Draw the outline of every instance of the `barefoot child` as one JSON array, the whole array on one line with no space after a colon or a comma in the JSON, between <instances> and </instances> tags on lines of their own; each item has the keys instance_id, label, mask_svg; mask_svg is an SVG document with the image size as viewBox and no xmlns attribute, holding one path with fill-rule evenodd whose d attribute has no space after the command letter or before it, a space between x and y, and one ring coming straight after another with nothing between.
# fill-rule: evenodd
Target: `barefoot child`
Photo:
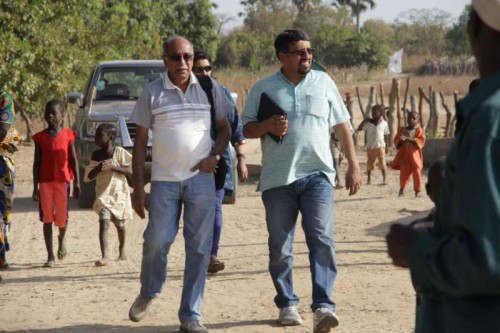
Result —
<instances>
[{"instance_id":1,"label":"barefoot child","mask_svg":"<svg viewBox=\"0 0 500 333\"><path fill-rule=\"evenodd\" d=\"M383 178L383 184L386 184L386 165L385 156L388 140L389 128L387 123L384 119L384 107L381 105L374 105L371 111L371 118L364 119L357 129L358 131L365 130L366 132L367 164L367 184L371 184L371 173L375 168L375 163L377 159L381 170Z\"/></svg>"},{"instance_id":2,"label":"barefoot child","mask_svg":"<svg viewBox=\"0 0 500 333\"><path fill-rule=\"evenodd\" d=\"M89 166L86 167L84 181L89 182L96 179L96 200L93 206L94 209L99 216L99 236L102 258L94 263L97 266L105 266L109 260L108 245L108 230L110 221L114 223L118 233L119 245L119 256L118 260L126 260L125 245L125 220L132 218L132 210L129 187L126 177L132 175L131 160L131 154L123 148L114 146L114 141L117 135L117 130L114 124L104 123L97 128L95 136L95 144L98 148L93 152Z\"/></svg>"},{"instance_id":3,"label":"barefoot child","mask_svg":"<svg viewBox=\"0 0 500 333\"><path fill-rule=\"evenodd\" d=\"M410 178L413 176L413 181L415 194L416 198L422 190L421 178L421 174L423 163L422 147L424 146L426 140L425 133L422 127L419 126L419 114L416 112L409 112L407 118L407 127L403 127L399 128L398 132L394 138L394 144L398 150L398 151L392 163L392 168L400 171L400 186L399 197L404 196L404 189Z\"/></svg>"},{"instance_id":4,"label":"barefoot child","mask_svg":"<svg viewBox=\"0 0 500 333\"><path fill-rule=\"evenodd\" d=\"M74 145L76 133L69 129L61 127L65 110L64 102L57 100L50 100L45 107L44 118L47 123L47 128L37 133L33 137L35 148L33 168L33 183L34 187L32 197L34 201L40 201L40 218L43 223L43 231L48 257L43 267L55 267L55 259L52 238L52 222L59 228L57 258L62 261L67 254L65 234L67 229L68 215L68 200L70 189L70 181L73 180L73 197L78 198L80 191L76 151Z\"/></svg>"}]
</instances>

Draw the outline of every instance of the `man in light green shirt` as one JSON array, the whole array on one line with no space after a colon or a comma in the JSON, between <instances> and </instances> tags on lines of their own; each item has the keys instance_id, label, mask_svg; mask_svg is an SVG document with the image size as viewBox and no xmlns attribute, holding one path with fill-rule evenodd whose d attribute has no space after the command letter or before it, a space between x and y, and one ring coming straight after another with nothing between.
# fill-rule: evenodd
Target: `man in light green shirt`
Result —
<instances>
[{"instance_id":1,"label":"man in light green shirt","mask_svg":"<svg viewBox=\"0 0 500 333\"><path fill-rule=\"evenodd\" d=\"M500 0L473 0L468 29L469 39L480 71L481 83L459 105L457 113L457 127L456 136L446 160L445 179L438 205L434 231L429 235L401 225L393 225L387 237L389 255L396 266L410 268L412 279L422 297L417 310L416 333L500 332L500 113L500 19Z\"/></svg>"}]
</instances>

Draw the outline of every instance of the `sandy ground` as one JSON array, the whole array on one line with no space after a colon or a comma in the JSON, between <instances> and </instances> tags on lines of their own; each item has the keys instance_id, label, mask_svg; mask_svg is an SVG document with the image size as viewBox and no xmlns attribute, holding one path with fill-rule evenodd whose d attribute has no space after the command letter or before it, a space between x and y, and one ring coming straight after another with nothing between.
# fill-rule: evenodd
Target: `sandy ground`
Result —
<instances>
[{"instance_id":1,"label":"sandy ground","mask_svg":"<svg viewBox=\"0 0 500 333\"><path fill-rule=\"evenodd\" d=\"M94 267L94 261L100 258L97 216L93 211L78 209L75 199L71 201L68 235L69 256L52 269L40 268L46 259L41 224L38 220L38 205L31 200L32 186L31 171L33 147L23 145L17 156L18 177L9 256L10 269L2 271L3 280L0 284L1 300L0 331L5 332L178 332L177 312L181 293L184 260L182 230L179 234L169 256L167 285L160 297L155 301L148 316L139 324L128 320L128 309L138 293L142 243L142 234L147 222L138 218L127 222L127 242L129 259L123 262L113 261L107 267ZM333 296L338 305L338 313L341 323L335 332L412 332L414 321L414 294L407 271L393 267L387 255L384 237L391 221L429 210L432 205L428 197L414 198L410 193L404 198L397 198L399 173L389 170L388 185L382 187L380 173L376 172L373 178L374 185L364 185L356 196L349 197L344 189L335 192L335 238L339 272ZM296 292L301 298L299 308L304 320L303 326L282 328L276 325L277 310L273 302L274 290L267 269L268 255L264 211L259 192L255 192L257 180L253 177L244 184L240 184L237 205L224 205L225 220L219 256L226 264L226 270L208 277L203 306L203 320L211 332L312 332L311 287L307 250L301 228L297 228L295 246L294 280ZM247 146L247 159L249 163L260 163L259 141L251 140ZM110 245L113 258L118 256L118 243L115 229L110 227ZM364 170L365 152L359 148L358 155Z\"/></svg>"}]
</instances>

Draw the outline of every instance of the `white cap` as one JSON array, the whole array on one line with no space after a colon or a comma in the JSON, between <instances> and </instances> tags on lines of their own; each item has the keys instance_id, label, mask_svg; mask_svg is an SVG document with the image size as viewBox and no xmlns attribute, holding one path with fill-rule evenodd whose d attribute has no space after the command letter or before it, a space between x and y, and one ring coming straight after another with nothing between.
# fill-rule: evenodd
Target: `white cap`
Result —
<instances>
[{"instance_id":1,"label":"white cap","mask_svg":"<svg viewBox=\"0 0 500 333\"><path fill-rule=\"evenodd\" d=\"M483 22L491 28L495 30L500 32L500 0L472 0L472 7L479 16Z\"/></svg>"}]
</instances>

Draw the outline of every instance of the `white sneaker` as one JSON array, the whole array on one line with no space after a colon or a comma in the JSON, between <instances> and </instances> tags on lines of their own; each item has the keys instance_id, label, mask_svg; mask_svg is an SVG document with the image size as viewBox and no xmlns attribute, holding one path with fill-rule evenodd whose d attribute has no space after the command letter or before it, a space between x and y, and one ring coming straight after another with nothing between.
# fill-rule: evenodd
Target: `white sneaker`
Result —
<instances>
[{"instance_id":1,"label":"white sneaker","mask_svg":"<svg viewBox=\"0 0 500 333\"><path fill-rule=\"evenodd\" d=\"M290 326L301 325L302 323L302 319L298 311L296 306L292 306L290 307L280 308L279 310L279 314L278 323L283 326Z\"/></svg>"},{"instance_id":2,"label":"white sneaker","mask_svg":"<svg viewBox=\"0 0 500 333\"><path fill-rule=\"evenodd\" d=\"M330 329L339 326L339 320L335 312L328 308L319 308L315 310L313 317L313 333L326 333L330 332Z\"/></svg>"}]
</instances>

